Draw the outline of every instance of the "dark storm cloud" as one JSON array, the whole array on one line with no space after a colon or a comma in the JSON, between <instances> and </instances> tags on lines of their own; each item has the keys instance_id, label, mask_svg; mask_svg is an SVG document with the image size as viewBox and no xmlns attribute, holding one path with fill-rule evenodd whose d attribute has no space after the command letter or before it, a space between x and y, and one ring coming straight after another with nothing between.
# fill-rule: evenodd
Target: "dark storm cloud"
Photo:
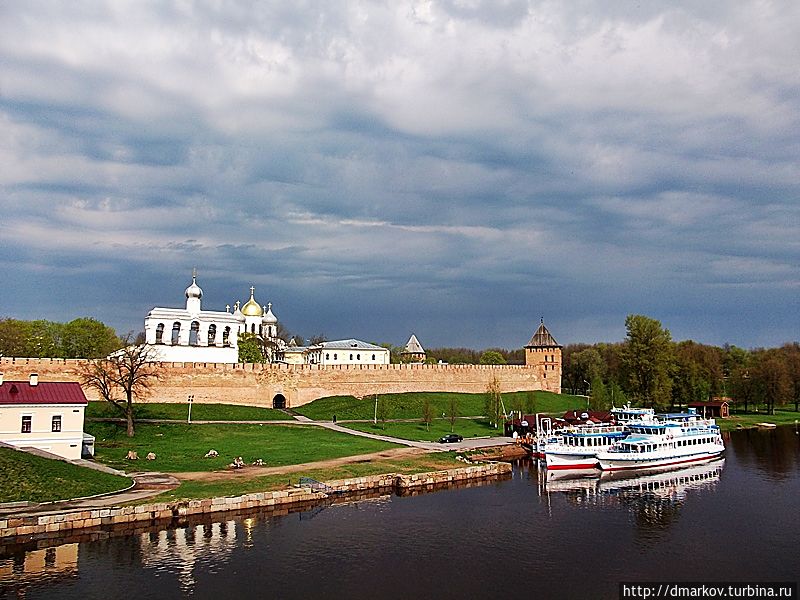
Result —
<instances>
[{"instance_id":1,"label":"dark storm cloud","mask_svg":"<svg viewBox=\"0 0 800 600\"><path fill-rule=\"evenodd\" d=\"M624 3L447 0L360 4L351 2L308 4L249 2L183 3L11 2L0 6L0 185L3 195L0 272L7 289L0 315L62 320L89 313L124 331L137 330L151 306L180 306L192 267L198 267L208 309L246 299L251 283L293 332L401 343L414 331L426 345L520 346L543 315L560 342L621 338L625 314L638 311L662 319L675 336L746 345L775 344L798 337L800 145L797 4L792 2Z\"/></svg>"}]
</instances>

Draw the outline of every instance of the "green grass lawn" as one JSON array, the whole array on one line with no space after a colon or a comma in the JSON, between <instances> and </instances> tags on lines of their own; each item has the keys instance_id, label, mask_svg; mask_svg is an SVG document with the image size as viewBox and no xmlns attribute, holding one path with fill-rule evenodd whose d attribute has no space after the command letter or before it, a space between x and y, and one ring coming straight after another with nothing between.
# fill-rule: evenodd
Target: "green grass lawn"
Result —
<instances>
[{"instance_id":1,"label":"green grass lawn","mask_svg":"<svg viewBox=\"0 0 800 600\"><path fill-rule=\"evenodd\" d=\"M222 404L210 404L194 403L192 409L192 421L199 421L255 421L278 420L292 420L291 416L279 410L267 408ZM140 402L134 404L135 418L142 419L187 420L188 414L188 403L154 403ZM89 402L86 412L86 418L122 418L121 412L108 402L95 401Z\"/></svg>"},{"instance_id":2,"label":"green grass lawn","mask_svg":"<svg viewBox=\"0 0 800 600\"><path fill-rule=\"evenodd\" d=\"M316 469L301 473L263 476L243 481L235 480L220 482L200 482L190 481L184 482L177 488L162 494L147 502L166 502L178 499L196 499L231 496L280 489L298 483L301 476L311 477L319 481L328 481L389 473L410 474L463 467L463 463L457 461L455 453L443 452L402 459L384 459L373 461L347 464L327 469Z\"/></svg>"},{"instance_id":3,"label":"green grass lawn","mask_svg":"<svg viewBox=\"0 0 800 600\"><path fill-rule=\"evenodd\" d=\"M800 422L800 413L790 409L776 409L775 414L771 415L763 412L758 413L738 414L732 414L730 417L723 419L717 417L716 422L722 431L735 429L739 427L749 427L761 422L766 422L773 423L777 425L785 425L794 424L796 420Z\"/></svg>"},{"instance_id":4,"label":"green grass lawn","mask_svg":"<svg viewBox=\"0 0 800 600\"><path fill-rule=\"evenodd\" d=\"M0 448L0 502L28 501L33 502L46 502L88 496L115 491L129 487L133 483L130 479L98 471L57 460L45 458L7 448Z\"/></svg>"},{"instance_id":5,"label":"green grass lawn","mask_svg":"<svg viewBox=\"0 0 800 600\"><path fill-rule=\"evenodd\" d=\"M282 466L375 452L399 446L389 443L340 433L313 426L241 424L234 425L164 424L140 423L136 425L136 434L132 439L126 436L124 424L103 422L86 422L86 431L96 437L95 459L110 466L128 471L138 470L172 472L210 471L225 468L238 455L248 464L259 458L268 466ZM135 450L141 458L136 462L124 460L128 450ZM212 448L220 454L217 458L202 458ZM152 462L144 459L149 452L154 452L158 458Z\"/></svg>"},{"instance_id":6,"label":"green grass lawn","mask_svg":"<svg viewBox=\"0 0 800 600\"><path fill-rule=\"evenodd\" d=\"M449 411L450 398L455 398L458 404L458 416L481 416L484 412L485 394L468 394L444 392L420 392L380 395L378 399L385 399L389 404L389 419L421 418L423 402L427 396L431 404L434 414L440 415ZM373 419L375 407L374 396L360 400L350 396L333 396L319 399L295 409L299 413L315 420L331 420L335 413L338 420L359 419ZM567 410L584 407L586 402L585 398L563 394L557 394L541 391L503 393L502 397L506 410L516 409L518 405L525 413L526 403L532 412L562 413Z\"/></svg>"},{"instance_id":7,"label":"green grass lawn","mask_svg":"<svg viewBox=\"0 0 800 600\"><path fill-rule=\"evenodd\" d=\"M385 427L379 420L377 424L370 423L342 423L343 426L360 431L415 441L436 441L441 437L452 432L449 420L438 418L431 421L429 432L421 421L411 422L386 422ZM453 428L453 432L461 435L465 438L488 436L503 436L503 429L491 427L485 419L458 419Z\"/></svg>"}]
</instances>

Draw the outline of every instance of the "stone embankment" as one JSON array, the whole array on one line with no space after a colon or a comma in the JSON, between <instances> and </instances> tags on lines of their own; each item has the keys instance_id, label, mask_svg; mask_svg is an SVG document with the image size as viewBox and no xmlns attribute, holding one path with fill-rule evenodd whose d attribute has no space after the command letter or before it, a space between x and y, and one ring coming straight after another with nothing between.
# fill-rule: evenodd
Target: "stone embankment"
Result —
<instances>
[{"instance_id":1,"label":"stone embankment","mask_svg":"<svg viewBox=\"0 0 800 600\"><path fill-rule=\"evenodd\" d=\"M42 515L14 516L0 519L0 538L10 539L27 536L39 538L56 537L82 530L171 520L199 514L241 511L286 506L297 504L312 504L328 498L328 493L316 492L309 487L299 487L286 490L245 494L241 496L147 504L76 511ZM346 495L362 493L368 491L393 490L401 494L410 490L463 483L472 480L502 477L511 473L511 465L507 463L486 463L455 469L410 475L396 474L386 474L326 482L327 489Z\"/></svg>"}]
</instances>

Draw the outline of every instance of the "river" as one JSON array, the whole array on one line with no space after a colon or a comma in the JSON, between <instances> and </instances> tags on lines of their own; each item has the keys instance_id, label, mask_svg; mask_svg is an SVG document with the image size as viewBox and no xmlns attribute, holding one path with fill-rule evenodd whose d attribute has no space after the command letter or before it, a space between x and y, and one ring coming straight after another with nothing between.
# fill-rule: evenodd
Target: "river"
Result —
<instances>
[{"instance_id":1,"label":"river","mask_svg":"<svg viewBox=\"0 0 800 600\"><path fill-rule=\"evenodd\" d=\"M278 516L262 512L223 518L215 517L168 529L153 528L126 535L95 534L93 538L47 547L8 547L0 557L1 598L109 599L114 598L372 598L619 598L619 582L666 581L797 581L800 570L800 438L793 425L769 431L749 430L726 434L726 458L705 465L653 475L547 481L547 474L529 461L516 462L511 479L405 497L390 495L340 503Z\"/></svg>"}]
</instances>

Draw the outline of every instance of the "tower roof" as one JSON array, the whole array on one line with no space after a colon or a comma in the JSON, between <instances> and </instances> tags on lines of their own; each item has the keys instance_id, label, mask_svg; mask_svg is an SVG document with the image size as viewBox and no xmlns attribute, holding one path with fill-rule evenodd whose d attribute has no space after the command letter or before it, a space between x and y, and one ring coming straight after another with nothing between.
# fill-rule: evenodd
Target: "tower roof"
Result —
<instances>
[{"instance_id":1,"label":"tower roof","mask_svg":"<svg viewBox=\"0 0 800 600\"><path fill-rule=\"evenodd\" d=\"M560 347L560 346L551 334L544 324L542 319L538 328L528 343L525 347Z\"/></svg>"},{"instance_id":2,"label":"tower roof","mask_svg":"<svg viewBox=\"0 0 800 600\"><path fill-rule=\"evenodd\" d=\"M414 334L412 334L405 347L403 352L411 354L424 354L425 351L419 342Z\"/></svg>"}]
</instances>

